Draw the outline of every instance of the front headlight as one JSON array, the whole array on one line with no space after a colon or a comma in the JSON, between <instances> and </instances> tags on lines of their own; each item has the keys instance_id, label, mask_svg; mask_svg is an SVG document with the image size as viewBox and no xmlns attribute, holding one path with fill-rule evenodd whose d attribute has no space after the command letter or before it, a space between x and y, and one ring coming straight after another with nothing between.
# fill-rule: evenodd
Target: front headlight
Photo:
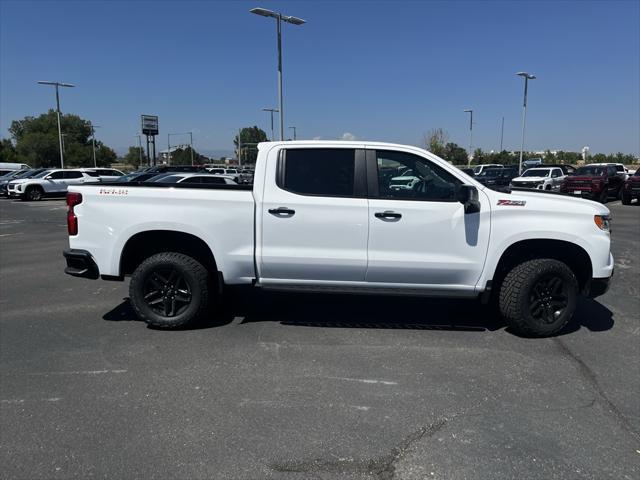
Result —
<instances>
[{"instance_id":1,"label":"front headlight","mask_svg":"<svg viewBox=\"0 0 640 480\"><path fill-rule=\"evenodd\" d=\"M609 215L594 215L594 221L597 227L604 231L609 232L610 232L611 228L611 216Z\"/></svg>"}]
</instances>

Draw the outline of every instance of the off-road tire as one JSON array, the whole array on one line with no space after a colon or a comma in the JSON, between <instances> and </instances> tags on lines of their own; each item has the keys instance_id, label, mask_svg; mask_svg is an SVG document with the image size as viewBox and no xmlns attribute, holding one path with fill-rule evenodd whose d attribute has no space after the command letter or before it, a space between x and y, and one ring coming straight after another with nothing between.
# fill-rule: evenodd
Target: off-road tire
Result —
<instances>
[{"instance_id":1,"label":"off-road tire","mask_svg":"<svg viewBox=\"0 0 640 480\"><path fill-rule=\"evenodd\" d=\"M21 198L24 201L40 201L43 197L44 193L41 187L35 186L29 186L26 190Z\"/></svg>"},{"instance_id":2,"label":"off-road tire","mask_svg":"<svg viewBox=\"0 0 640 480\"><path fill-rule=\"evenodd\" d=\"M516 333L528 337L541 337L553 335L561 330L569 321L575 311L578 293L578 283L574 274L566 264L554 259L532 259L524 262L514 267L506 276L501 284L498 302L500 312L508 324ZM556 312L552 313L553 321L546 321L535 317L532 313L533 304L540 301L535 298L537 288L548 278L556 278L562 282L563 293L566 297L566 305L556 317ZM548 307L553 311L553 307Z\"/></svg>"},{"instance_id":3,"label":"off-road tire","mask_svg":"<svg viewBox=\"0 0 640 480\"><path fill-rule=\"evenodd\" d=\"M606 185L598 198L598 201L603 204L606 204L608 199L608 191Z\"/></svg>"},{"instance_id":4,"label":"off-road tire","mask_svg":"<svg viewBox=\"0 0 640 480\"><path fill-rule=\"evenodd\" d=\"M206 314L213 292L210 288L209 275L207 270L203 265L193 258L183 254L174 252L163 252L154 255L143 261L135 270L131 278L129 292L131 304L138 317L153 327L165 329L172 329L184 327L194 323ZM150 277L162 271L176 271L190 292L190 300L185 309L177 314L167 316L160 314L151 307L145 298L150 282L157 282Z\"/></svg>"}]
</instances>

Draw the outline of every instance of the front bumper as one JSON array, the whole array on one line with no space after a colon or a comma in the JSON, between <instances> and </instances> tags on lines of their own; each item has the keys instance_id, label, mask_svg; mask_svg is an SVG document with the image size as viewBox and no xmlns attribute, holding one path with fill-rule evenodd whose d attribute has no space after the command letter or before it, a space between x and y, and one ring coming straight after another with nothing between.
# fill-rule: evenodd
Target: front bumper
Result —
<instances>
[{"instance_id":1,"label":"front bumper","mask_svg":"<svg viewBox=\"0 0 640 480\"><path fill-rule=\"evenodd\" d=\"M605 294L609 290L613 273L612 271L612 276L603 278L592 278L590 282L587 294L587 298L595 298Z\"/></svg>"},{"instance_id":2,"label":"front bumper","mask_svg":"<svg viewBox=\"0 0 640 480\"><path fill-rule=\"evenodd\" d=\"M65 273L73 276L92 279L98 279L100 276L98 267L90 253L88 251L76 249L68 249L63 252L63 256L65 257L67 265L65 269Z\"/></svg>"}]
</instances>

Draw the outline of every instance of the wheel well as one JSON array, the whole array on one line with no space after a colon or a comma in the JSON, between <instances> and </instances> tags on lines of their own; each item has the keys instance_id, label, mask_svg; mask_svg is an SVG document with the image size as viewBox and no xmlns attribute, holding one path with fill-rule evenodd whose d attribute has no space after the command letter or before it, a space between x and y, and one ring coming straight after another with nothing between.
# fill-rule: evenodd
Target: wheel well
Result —
<instances>
[{"instance_id":1,"label":"wheel well","mask_svg":"<svg viewBox=\"0 0 640 480\"><path fill-rule=\"evenodd\" d=\"M153 230L139 233L131 237L124 246L120 261L120 275L130 274L147 258L157 253L166 252L175 252L187 255L197 260L210 272L217 272L217 266L213 255L208 245L201 239L188 233L165 230Z\"/></svg>"},{"instance_id":2,"label":"wheel well","mask_svg":"<svg viewBox=\"0 0 640 480\"><path fill-rule=\"evenodd\" d=\"M548 258L555 259L564 263L570 268L576 277L580 290L584 290L588 285L592 277L592 267L590 257L582 247L567 241L547 239L534 239L517 242L507 248L500 259L495 272L492 286L497 290L508 272L514 267L524 261L539 258Z\"/></svg>"}]
</instances>

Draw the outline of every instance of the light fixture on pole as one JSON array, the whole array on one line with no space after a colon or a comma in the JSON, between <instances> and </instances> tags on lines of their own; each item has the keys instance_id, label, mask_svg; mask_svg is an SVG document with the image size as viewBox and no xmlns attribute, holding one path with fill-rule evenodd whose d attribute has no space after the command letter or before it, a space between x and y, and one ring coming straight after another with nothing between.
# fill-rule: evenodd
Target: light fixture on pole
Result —
<instances>
[{"instance_id":1,"label":"light fixture on pole","mask_svg":"<svg viewBox=\"0 0 640 480\"><path fill-rule=\"evenodd\" d=\"M524 93L523 104L522 127L522 131L521 146L519 158L519 174L522 174L523 153L524 147L525 136L526 116L527 98L528 86L528 81L532 80L537 78L533 75L526 72L517 72L516 75L524 78Z\"/></svg>"},{"instance_id":2,"label":"light fixture on pole","mask_svg":"<svg viewBox=\"0 0 640 480\"><path fill-rule=\"evenodd\" d=\"M293 129L293 140L297 140L297 135L296 131L297 127L295 126L290 126L289 129Z\"/></svg>"},{"instance_id":3,"label":"light fixture on pole","mask_svg":"<svg viewBox=\"0 0 640 480\"><path fill-rule=\"evenodd\" d=\"M278 63L278 89L280 129L280 140L284 141L284 116L283 103L282 80L282 58L281 35L281 24L283 21L294 25L301 25L305 23L305 20L295 17L282 15L281 13L262 8L253 8L249 12L266 17L271 17L276 19L277 33Z\"/></svg>"},{"instance_id":4,"label":"light fixture on pole","mask_svg":"<svg viewBox=\"0 0 640 480\"><path fill-rule=\"evenodd\" d=\"M263 108L262 111L270 112L271 122L271 141L275 141L274 134L274 127L273 116L274 112L278 112L280 111L276 108Z\"/></svg>"},{"instance_id":5,"label":"light fixture on pole","mask_svg":"<svg viewBox=\"0 0 640 480\"><path fill-rule=\"evenodd\" d=\"M97 125L93 125L90 120L87 123L91 130L92 140L92 144L93 158L94 168L97 168L96 156L95 143L95 128L99 128L101 126Z\"/></svg>"},{"instance_id":6,"label":"light fixture on pole","mask_svg":"<svg viewBox=\"0 0 640 480\"><path fill-rule=\"evenodd\" d=\"M470 137L469 146L468 163L468 167L470 167L472 155L473 155L472 146L473 133L472 129L473 125L473 109L465 109L464 112L466 113L470 113Z\"/></svg>"},{"instance_id":7,"label":"light fixture on pole","mask_svg":"<svg viewBox=\"0 0 640 480\"><path fill-rule=\"evenodd\" d=\"M68 87L72 88L76 86L75 85L67 83L47 81L38 81L37 84L47 85L51 85L55 86L56 98L56 108L57 114L58 134L59 138L60 158L61 168L65 169L64 168L64 162L63 143L61 127L60 110L59 91L59 87Z\"/></svg>"}]
</instances>

